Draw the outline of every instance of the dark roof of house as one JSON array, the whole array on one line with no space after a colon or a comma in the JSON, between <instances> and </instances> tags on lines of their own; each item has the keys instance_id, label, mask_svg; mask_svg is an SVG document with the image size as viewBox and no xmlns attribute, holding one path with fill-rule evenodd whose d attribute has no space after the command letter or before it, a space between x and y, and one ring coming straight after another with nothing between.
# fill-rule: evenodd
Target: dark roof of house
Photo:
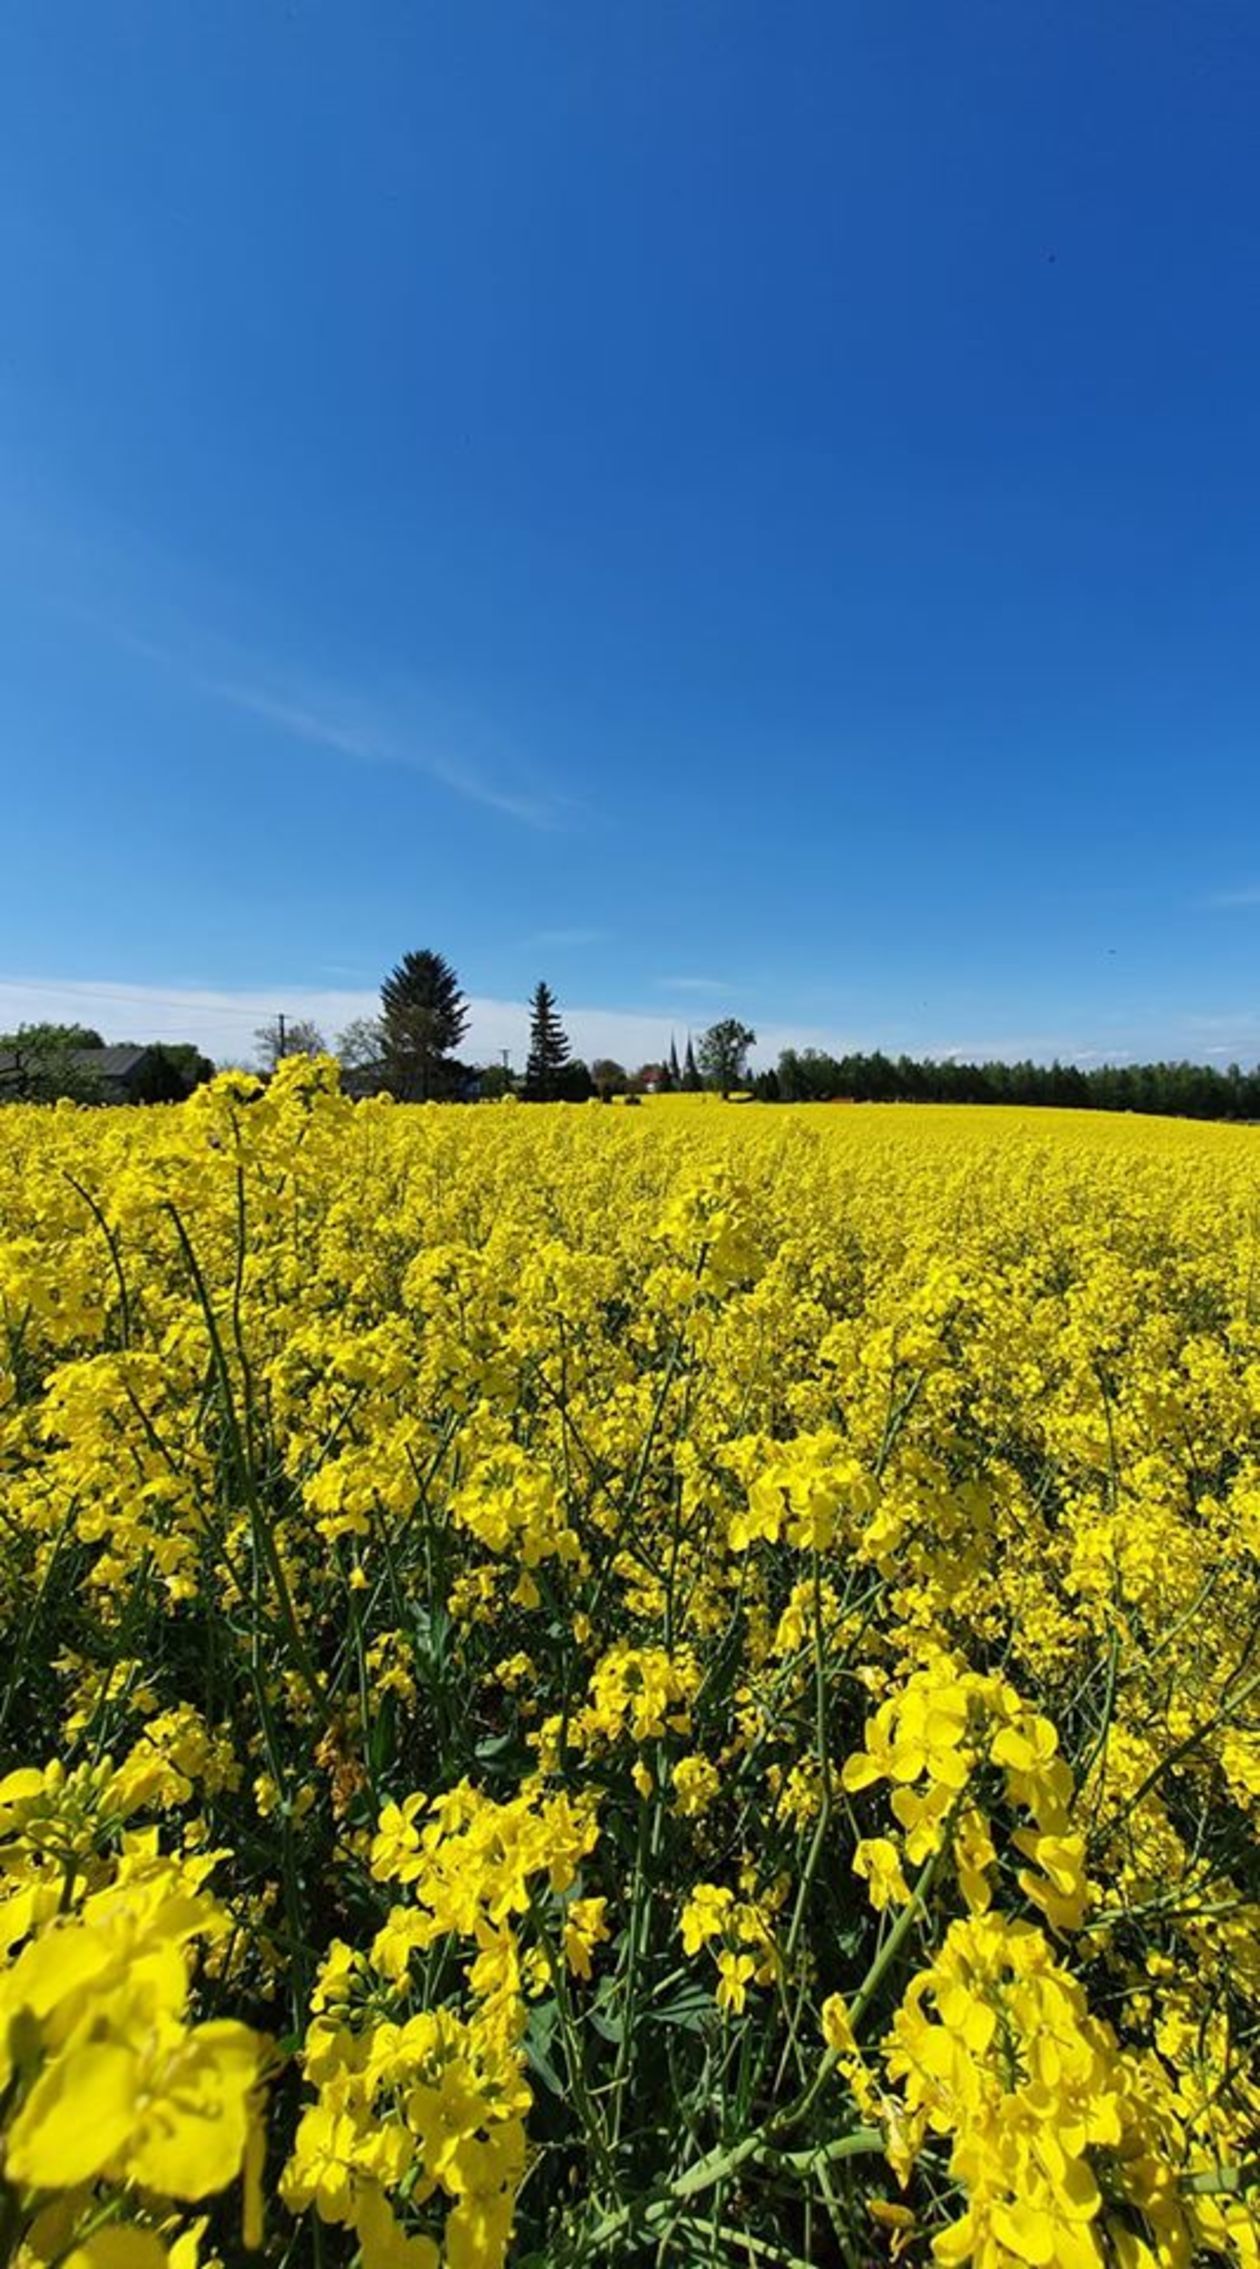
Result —
<instances>
[{"instance_id":1,"label":"dark roof of house","mask_svg":"<svg viewBox=\"0 0 1260 2269\"><path fill-rule=\"evenodd\" d=\"M76 1063L83 1069L106 1079L124 1079L150 1054L149 1045L125 1044L109 1044L101 1047L80 1048L73 1051Z\"/></svg>"},{"instance_id":2,"label":"dark roof of house","mask_svg":"<svg viewBox=\"0 0 1260 2269\"><path fill-rule=\"evenodd\" d=\"M150 1054L150 1046L133 1044L114 1044L98 1047L76 1048L70 1052L76 1065L82 1071L109 1083L122 1084L134 1073ZM30 1063L26 1056L11 1049L0 1050L0 1083L16 1083Z\"/></svg>"}]
</instances>

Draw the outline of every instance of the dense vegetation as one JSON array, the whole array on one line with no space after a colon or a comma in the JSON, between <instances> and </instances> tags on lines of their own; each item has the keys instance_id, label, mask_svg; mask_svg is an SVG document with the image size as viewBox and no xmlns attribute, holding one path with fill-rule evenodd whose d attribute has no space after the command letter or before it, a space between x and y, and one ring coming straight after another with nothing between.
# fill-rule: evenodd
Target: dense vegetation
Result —
<instances>
[{"instance_id":1,"label":"dense vegetation","mask_svg":"<svg viewBox=\"0 0 1260 2269\"><path fill-rule=\"evenodd\" d=\"M664 1059L632 1069L605 1057L588 1065L574 1054L551 986L540 980L529 1003L528 1046L523 1078L514 1075L507 1060L485 1064L462 1061L457 1052L469 1025L471 1008L449 961L427 949L407 953L382 983L380 1015L356 1018L338 1037L334 1049L348 1087L359 1096L387 1093L400 1101L498 1100L511 1093L528 1102L611 1100L618 1096L710 1090L726 1098L733 1090L762 1102L929 1102L1093 1109L1206 1119L1260 1121L1260 1066L1248 1072L1233 1062L1224 1071L1182 1061L1096 1065L890 1057L879 1051L834 1056L815 1047L782 1050L777 1065L748 1076L747 1065L757 1034L739 1018L724 1016L687 1043L681 1064L674 1039ZM93 1068L103 1046L100 1034L82 1026L42 1024L0 1036L0 1101L114 1100ZM208 1060L189 1044L147 1047L147 1064L125 1099L145 1102L179 1100L213 1072ZM316 1058L327 1051L326 1040L313 1021L278 1017L255 1032L258 1068L269 1077L286 1055Z\"/></svg>"},{"instance_id":2,"label":"dense vegetation","mask_svg":"<svg viewBox=\"0 0 1260 2269\"><path fill-rule=\"evenodd\" d=\"M288 1060L268 1085L228 1075L176 1107L139 1114L19 1105L0 1121L0 2004L0 2257L54 2269L194 2269L196 2257L408 2269L672 2262L777 2269L881 2260L1102 2269L1255 2262L1260 1434L1260 1265L1251 1131L992 1111L761 1112L655 1099L639 1111L353 1105L327 1065Z\"/></svg>"},{"instance_id":3,"label":"dense vegetation","mask_svg":"<svg viewBox=\"0 0 1260 2269\"><path fill-rule=\"evenodd\" d=\"M756 1088L762 1099L944 1102L1085 1108L1210 1119L1260 1120L1260 1067L1248 1072L1233 1063L1224 1070L1183 1062L1096 1065L1088 1070L1074 1064L993 1061L974 1063L855 1053L837 1059L816 1049L783 1051L776 1072L763 1075Z\"/></svg>"}]
</instances>

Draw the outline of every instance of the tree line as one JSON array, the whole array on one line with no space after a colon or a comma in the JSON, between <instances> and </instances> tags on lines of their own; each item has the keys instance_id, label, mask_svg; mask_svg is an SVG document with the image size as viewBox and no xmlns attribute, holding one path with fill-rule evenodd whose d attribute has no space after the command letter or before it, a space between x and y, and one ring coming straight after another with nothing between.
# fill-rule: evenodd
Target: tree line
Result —
<instances>
[{"instance_id":1,"label":"tree line","mask_svg":"<svg viewBox=\"0 0 1260 2269\"><path fill-rule=\"evenodd\" d=\"M1180 1061L1098 1065L891 1057L880 1051L835 1056L818 1048L783 1049L774 1067L748 1075L748 1059L757 1036L742 1020L726 1016L686 1043L681 1060L674 1040L665 1059L631 1069L605 1056L586 1063L574 1054L552 987L540 979L531 998L528 1051L523 1075L504 1062L477 1065L460 1056L471 1009L450 962L428 948L407 953L382 982L378 1014L354 1020L335 1040L345 1087L354 1094L388 1092L401 1101L469 1100L515 1094L526 1101L634 1100L644 1092L711 1092L763 1102L927 1102L1072 1107L1213 1119L1260 1121L1260 1069L1217 1068ZM105 1046L100 1033L86 1026L41 1024L0 1035L0 1100L114 1100L95 1065ZM193 1044L146 1045L126 1095L133 1102L180 1100L215 1068ZM266 1075L285 1054L323 1054L327 1042L312 1021L276 1019L256 1030L257 1063Z\"/></svg>"},{"instance_id":2,"label":"tree line","mask_svg":"<svg viewBox=\"0 0 1260 2269\"><path fill-rule=\"evenodd\" d=\"M440 955L429 949L407 953L382 983L378 1016L356 1020L337 1038L336 1049L348 1086L391 1093L400 1100L420 1101L517 1094L526 1101L580 1101L646 1092L697 1091L709 1085L725 1096L740 1084L756 1034L736 1018L721 1019L694 1042L689 1035L682 1064L672 1040L668 1058L631 1072L611 1058L597 1058L589 1065L574 1055L552 988L540 979L531 998L528 1049L523 1076L517 1079L507 1062L471 1067L457 1053L467 1028L469 1008L452 966ZM291 1026L287 1035L287 1051L319 1052L323 1040L313 1026ZM271 1023L256 1034L265 1065L277 1060L285 1036Z\"/></svg>"},{"instance_id":3,"label":"tree line","mask_svg":"<svg viewBox=\"0 0 1260 2269\"><path fill-rule=\"evenodd\" d=\"M531 1000L528 1057L522 1079L501 1064L470 1071L454 1054L467 1025L467 1007L452 968L438 954L406 955L383 985L381 1016L352 1026L337 1045L351 1079L362 1070L403 1099L474 1092L484 1096L515 1092L527 1100L558 1100L708 1089L725 1097L737 1092L762 1102L908 1101L1072 1107L1206 1118L1260 1120L1260 1067L1244 1072L1236 1063L1223 1070L1182 1062L1101 1065L1088 1069L1072 1064L891 1057L880 1051L835 1056L815 1048L782 1050L776 1067L748 1075L748 1059L757 1035L743 1020L727 1016L687 1043L682 1061L674 1041L665 1060L630 1071L608 1057L586 1064L574 1057L551 987L540 981Z\"/></svg>"},{"instance_id":4,"label":"tree line","mask_svg":"<svg viewBox=\"0 0 1260 2269\"><path fill-rule=\"evenodd\" d=\"M758 1099L792 1101L922 1101L1086 1108L1211 1119L1260 1120L1260 1067L1246 1072L1234 1063L1223 1070L1182 1061L1100 1065L1086 1069L1074 1064L916 1059L903 1054L894 1060L879 1051L836 1056L811 1048L782 1051L776 1070L759 1074L753 1084Z\"/></svg>"},{"instance_id":5,"label":"tree line","mask_svg":"<svg viewBox=\"0 0 1260 2269\"><path fill-rule=\"evenodd\" d=\"M69 1100L87 1104L118 1100L139 1103L181 1101L214 1073L214 1065L193 1043L118 1043L109 1049L99 1031L79 1023L31 1022L0 1034L0 1102ZM133 1059L120 1066L118 1058Z\"/></svg>"}]
</instances>

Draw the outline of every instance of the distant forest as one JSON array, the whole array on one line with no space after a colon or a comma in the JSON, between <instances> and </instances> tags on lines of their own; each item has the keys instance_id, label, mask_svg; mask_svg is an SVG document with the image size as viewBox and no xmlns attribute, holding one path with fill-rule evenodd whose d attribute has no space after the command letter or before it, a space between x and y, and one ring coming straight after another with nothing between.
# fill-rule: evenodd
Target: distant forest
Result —
<instances>
[{"instance_id":1,"label":"distant forest","mask_svg":"<svg viewBox=\"0 0 1260 2269\"><path fill-rule=\"evenodd\" d=\"M338 1036L332 1051L312 1022L280 1019L256 1032L258 1070L265 1079L285 1054L338 1056L345 1090L356 1097L388 1091L400 1100L490 1101L511 1093L523 1101L635 1100L656 1093L709 1091L743 1101L799 1103L918 1102L1065 1107L1260 1123L1260 1068L1217 1068L1180 1061L1082 1067L1069 1063L937 1060L854 1052L837 1057L816 1048L782 1050L776 1068L751 1072L747 1062L757 1038L750 1027L729 1016L687 1041L682 1062L673 1041L665 1060L630 1069L606 1057L587 1064L573 1054L551 988L540 982L531 1001L529 1054L523 1077L501 1062L463 1063L455 1053L468 1019L468 1005L449 964L431 951L409 954L384 983L380 1018L360 1018ZM84 1103L177 1101L214 1072L214 1067L192 1044L105 1045L99 1031L78 1025L39 1024L0 1034L0 1103L68 1099Z\"/></svg>"},{"instance_id":2,"label":"distant forest","mask_svg":"<svg viewBox=\"0 0 1260 2269\"><path fill-rule=\"evenodd\" d=\"M814 1049L782 1052L777 1070L757 1074L751 1086L758 1099L792 1101L918 1101L1054 1106L1205 1118L1260 1121L1260 1067L1246 1072L1233 1063L1224 1070L1183 1062L1096 1066L1087 1070L1072 1064L937 1061L854 1053L838 1058Z\"/></svg>"}]
</instances>

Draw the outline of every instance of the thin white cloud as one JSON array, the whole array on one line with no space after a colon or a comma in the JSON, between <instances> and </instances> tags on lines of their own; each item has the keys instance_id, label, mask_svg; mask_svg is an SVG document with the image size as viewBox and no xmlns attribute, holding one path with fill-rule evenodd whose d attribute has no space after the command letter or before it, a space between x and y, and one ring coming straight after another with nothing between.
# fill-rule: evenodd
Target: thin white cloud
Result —
<instances>
[{"instance_id":1,"label":"thin white cloud","mask_svg":"<svg viewBox=\"0 0 1260 2269\"><path fill-rule=\"evenodd\" d=\"M727 980L700 975L678 975L658 978L656 984L659 990L703 994L726 994L732 989Z\"/></svg>"},{"instance_id":2,"label":"thin white cloud","mask_svg":"<svg viewBox=\"0 0 1260 2269\"><path fill-rule=\"evenodd\" d=\"M540 780L484 715L456 712L430 689L400 675L365 695L353 685L320 682L303 669L283 669L212 627L242 606L240 583L211 584L204 574L147 546L134 533L104 525L94 534L83 533L81 509L70 526L48 509L26 513L17 530L22 553L32 562L49 604L118 647L175 678L183 687L269 725L279 733L359 763L398 766L423 774L455 796L526 827L545 831L574 824L581 807Z\"/></svg>"},{"instance_id":3,"label":"thin white cloud","mask_svg":"<svg viewBox=\"0 0 1260 2269\"><path fill-rule=\"evenodd\" d=\"M1105 1051L1074 1044L1066 1037L1042 1033L1008 1035L956 1041L924 1051L938 1060L971 1063L995 1061L1086 1061L1103 1055Z\"/></svg>"},{"instance_id":4,"label":"thin white cloud","mask_svg":"<svg viewBox=\"0 0 1260 2269\"><path fill-rule=\"evenodd\" d=\"M154 986L93 979L0 977L0 1029L11 1029L22 1022L71 1021L92 1025L107 1039L193 1041L217 1061L250 1062L254 1052L254 1030L283 1012L290 1021L311 1020L330 1043L352 1019L379 1013L379 991L263 982L240 989L178 984ZM611 1056L630 1065L659 1060L669 1047L669 1020L658 1014L562 1005L563 1023L577 1054L584 1057ZM529 1009L525 1001L471 995L469 1028L460 1052L469 1060L493 1060L507 1047L517 1069L523 1068L528 1046Z\"/></svg>"},{"instance_id":5,"label":"thin white cloud","mask_svg":"<svg viewBox=\"0 0 1260 2269\"><path fill-rule=\"evenodd\" d=\"M600 928L561 927L543 929L530 934L523 942L528 947L553 948L559 950L588 946L606 941L610 933Z\"/></svg>"},{"instance_id":6,"label":"thin white cloud","mask_svg":"<svg viewBox=\"0 0 1260 2269\"><path fill-rule=\"evenodd\" d=\"M254 1030L283 1012L289 1020L312 1020L330 1043L352 1019L379 1013L379 994L375 990L268 983L233 989L191 984L143 985L108 980L0 977L0 1029L10 1029L22 1022L79 1021L100 1029L106 1039L192 1040L217 1061L250 1062L254 1051ZM676 1027L664 1011L592 1007L561 1002L562 1021L576 1053L586 1060L607 1055L631 1067L664 1059ZM461 1052L468 1060L494 1060L506 1047L516 1068L523 1068L528 1046L529 1011L526 1001L474 995L469 999L470 1023ZM826 1043L828 1036L783 1026L764 1031L758 1059L772 1063L783 1046Z\"/></svg>"},{"instance_id":7,"label":"thin white cloud","mask_svg":"<svg viewBox=\"0 0 1260 2269\"><path fill-rule=\"evenodd\" d=\"M538 830L560 826L567 807L556 797L532 790L517 790L501 785L468 761L435 744L424 729L408 730L395 719L365 713L343 695L310 689L296 695L242 680L196 675L197 688L213 698L276 727L287 736L328 749L361 763L398 765L420 771L460 797Z\"/></svg>"},{"instance_id":8,"label":"thin white cloud","mask_svg":"<svg viewBox=\"0 0 1260 2269\"><path fill-rule=\"evenodd\" d=\"M45 978L0 975L0 1031L24 1022L73 1021L90 1024L111 1040L191 1040L217 1061L250 1062L254 1052L254 1030L278 1015L313 1021L330 1043L351 1020L379 1012L379 994L375 989L258 982L242 988L178 981L154 985L90 978ZM998 1033L947 1044L928 1029L844 1028L787 1023L759 1024L753 1065L773 1065L783 1049L814 1047L836 1056L881 1047L887 1055L984 1060L1096 1063L1170 1058L1254 1062L1260 1059L1260 1015L1248 1009L1230 1013L1183 1015L1158 1030L1119 1029L1104 1040L1098 1033ZM577 1054L587 1060L606 1055L630 1066L662 1060L680 1029L667 1010L573 1006L561 1001L562 1020ZM470 1061L494 1061L505 1047L518 1071L526 1060L529 1014L525 1001L473 995L470 999L470 1024L461 1052Z\"/></svg>"},{"instance_id":9,"label":"thin white cloud","mask_svg":"<svg viewBox=\"0 0 1260 2269\"><path fill-rule=\"evenodd\" d=\"M1260 908L1260 883L1232 889L1212 892L1203 900L1206 906L1216 909Z\"/></svg>"}]
</instances>

